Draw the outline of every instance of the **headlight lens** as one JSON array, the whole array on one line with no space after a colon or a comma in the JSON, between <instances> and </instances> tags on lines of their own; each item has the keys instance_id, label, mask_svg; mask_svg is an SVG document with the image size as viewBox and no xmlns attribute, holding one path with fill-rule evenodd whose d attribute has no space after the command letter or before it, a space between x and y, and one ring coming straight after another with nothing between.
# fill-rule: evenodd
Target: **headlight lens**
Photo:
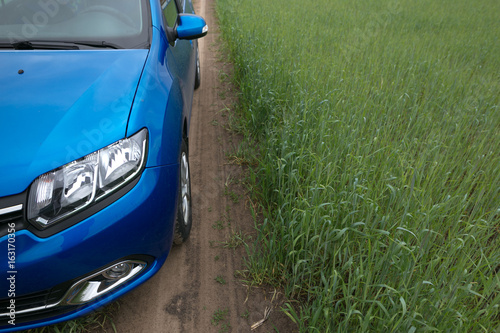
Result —
<instances>
[{"instance_id":1,"label":"headlight lens","mask_svg":"<svg viewBox=\"0 0 500 333\"><path fill-rule=\"evenodd\" d=\"M44 228L84 208L106 196L135 177L142 168L145 160L148 133L145 128L131 137L119 141L96 152L90 154L76 161L71 162L59 168L39 176L32 184L29 195L27 216L29 221Z\"/></svg>"}]
</instances>

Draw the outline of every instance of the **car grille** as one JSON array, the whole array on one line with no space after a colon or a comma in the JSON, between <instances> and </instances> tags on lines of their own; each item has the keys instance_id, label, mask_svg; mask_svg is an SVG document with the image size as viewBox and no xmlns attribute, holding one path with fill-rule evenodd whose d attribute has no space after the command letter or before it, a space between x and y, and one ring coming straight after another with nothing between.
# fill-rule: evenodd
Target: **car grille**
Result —
<instances>
[{"instance_id":1,"label":"car grille","mask_svg":"<svg viewBox=\"0 0 500 333\"><path fill-rule=\"evenodd\" d=\"M12 212L5 214L0 215L0 225L9 224L7 223L14 222L20 222L23 218L23 213L22 208L21 210Z\"/></svg>"},{"instance_id":2,"label":"car grille","mask_svg":"<svg viewBox=\"0 0 500 333\"><path fill-rule=\"evenodd\" d=\"M26 295L15 297L15 310L16 312L15 319L16 324L35 320L50 315L55 315L74 310L76 307L60 307L56 306L64 296L64 294L68 288L68 284L64 284L52 289ZM0 299L0 328L8 323L9 317L8 306L10 305L11 299L7 298Z\"/></svg>"},{"instance_id":3,"label":"car grille","mask_svg":"<svg viewBox=\"0 0 500 333\"><path fill-rule=\"evenodd\" d=\"M16 311L20 312L23 311L34 308L43 307L51 303L47 300L49 299L50 291L43 291L45 292L40 292L19 297L14 298L15 301ZM0 307L2 314L5 313L4 310L7 309L10 303L10 299L0 299ZM55 299L52 303L56 303L59 299Z\"/></svg>"},{"instance_id":4,"label":"car grille","mask_svg":"<svg viewBox=\"0 0 500 333\"><path fill-rule=\"evenodd\" d=\"M0 212L0 237L2 237L6 235L14 230L16 231L22 229L23 229L24 223L24 219L23 210L21 209L22 210L1 214ZM12 228L12 223L15 223L15 228Z\"/></svg>"},{"instance_id":5,"label":"car grille","mask_svg":"<svg viewBox=\"0 0 500 333\"><path fill-rule=\"evenodd\" d=\"M26 192L23 193L6 197L0 197L0 238L6 235L10 228L10 232L14 229L18 231L26 228L27 224L24 217L25 206L26 196ZM15 227L16 228L12 228L12 223L15 223Z\"/></svg>"}]
</instances>

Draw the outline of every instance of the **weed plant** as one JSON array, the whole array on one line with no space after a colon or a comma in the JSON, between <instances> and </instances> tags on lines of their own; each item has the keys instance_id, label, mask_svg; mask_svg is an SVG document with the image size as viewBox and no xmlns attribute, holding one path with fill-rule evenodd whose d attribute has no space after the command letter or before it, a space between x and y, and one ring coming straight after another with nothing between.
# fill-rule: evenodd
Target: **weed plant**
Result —
<instances>
[{"instance_id":1,"label":"weed plant","mask_svg":"<svg viewBox=\"0 0 500 333\"><path fill-rule=\"evenodd\" d=\"M283 287L291 301L284 310L303 332L494 332L500 329L500 4L498 0L382 0L378 1L362 0L217 0L217 11L223 36L229 47L240 92L240 117L249 142L259 142L247 146L248 156L256 155L258 163L250 172L253 200L260 205L265 218L259 224L259 244L248 262L249 273L256 282L265 282Z\"/></svg>"}]
</instances>

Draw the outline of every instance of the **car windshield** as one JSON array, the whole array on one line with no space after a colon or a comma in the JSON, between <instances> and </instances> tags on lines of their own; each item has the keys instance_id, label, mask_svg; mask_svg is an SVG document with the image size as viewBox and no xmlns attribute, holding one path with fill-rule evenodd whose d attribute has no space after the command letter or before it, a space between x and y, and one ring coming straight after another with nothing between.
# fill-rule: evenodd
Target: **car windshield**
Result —
<instances>
[{"instance_id":1,"label":"car windshield","mask_svg":"<svg viewBox=\"0 0 500 333\"><path fill-rule=\"evenodd\" d=\"M147 0L0 0L0 44L4 48L10 46L17 48L27 49L44 48L42 43L49 43L55 48L59 45L75 44L75 48L92 48L99 47L122 48L149 48L149 9Z\"/></svg>"}]
</instances>

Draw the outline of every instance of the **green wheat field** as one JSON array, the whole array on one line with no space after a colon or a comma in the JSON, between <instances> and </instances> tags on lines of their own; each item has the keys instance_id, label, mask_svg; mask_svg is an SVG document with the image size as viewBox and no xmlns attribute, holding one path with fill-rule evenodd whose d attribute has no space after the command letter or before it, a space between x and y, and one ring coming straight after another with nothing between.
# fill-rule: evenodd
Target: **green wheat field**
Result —
<instances>
[{"instance_id":1,"label":"green wheat field","mask_svg":"<svg viewBox=\"0 0 500 333\"><path fill-rule=\"evenodd\" d=\"M283 288L289 301L282 307L302 332L496 332L500 329L500 1L496 0L217 0L217 11L223 38L227 43L235 70L235 80L239 88L239 128L246 137L242 154L254 165L249 171L249 187L263 217L255 219L260 236L247 261L248 276L256 283L266 283Z\"/></svg>"}]
</instances>

